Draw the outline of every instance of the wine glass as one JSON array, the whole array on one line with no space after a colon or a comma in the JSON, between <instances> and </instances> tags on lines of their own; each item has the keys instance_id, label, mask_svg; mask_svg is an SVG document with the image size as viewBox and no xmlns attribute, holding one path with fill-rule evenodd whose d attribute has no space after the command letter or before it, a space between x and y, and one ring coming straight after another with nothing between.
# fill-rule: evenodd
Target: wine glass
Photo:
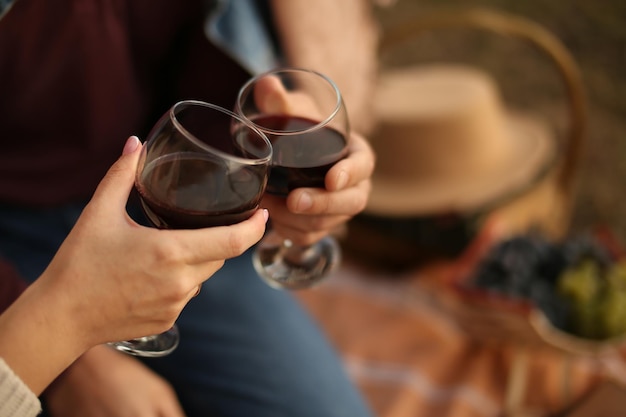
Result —
<instances>
[{"instance_id":1,"label":"wine glass","mask_svg":"<svg viewBox=\"0 0 626 417\"><path fill-rule=\"evenodd\" d=\"M267 183L272 152L271 144L264 134L230 111L215 105L198 101L189 100L176 103L165 113L151 130L143 147L136 174L135 186L143 210L147 218L155 227L163 229L191 229L229 225L240 222L250 217L258 207ZM110 343L117 349L136 356L154 357L167 355L177 347L179 340L178 330L175 324L171 329L161 334L147 336L125 341Z\"/></svg>"},{"instance_id":2,"label":"wine glass","mask_svg":"<svg viewBox=\"0 0 626 417\"><path fill-rule=\"evenodd\" d=\"M324 188L326 172L338 161L348 155L349 123L346 109L340 91L332 80L319 72L297 68L280 68L258 75L251 79L240 89L234 111L241 115L268 136L272 144L273 152L270 174L266 193L286 197L291 190L300 187L315 187ZM314 286L328 276L340 261L341 253L338 242L330 235L312 245L303 247L281 237L271 228L256 247L253 256L254 267L258 273L271 287L289 289L300 289Z\"/></svg>"}]
</instances>

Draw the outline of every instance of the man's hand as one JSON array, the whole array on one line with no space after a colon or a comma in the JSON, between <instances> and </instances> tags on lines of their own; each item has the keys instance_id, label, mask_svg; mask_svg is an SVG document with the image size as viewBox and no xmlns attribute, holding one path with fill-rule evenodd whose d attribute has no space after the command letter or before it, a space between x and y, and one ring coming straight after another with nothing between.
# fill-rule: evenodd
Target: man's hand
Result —
<instances>
[{"instance_id":1,"label":"man's hand","mask_svg":"<svg viewBox=\"0 0 626 417\"><path fill-rule=\"evenodd\" d=\"M265 196L262 203L264 207L268 208L272 216L272 227L280 235L299 245L307 245L315 242L332 232L364 209L371 189L370 177L374 168L374 155L367 141L359 135L353 133L350 142L348 157L335 164L327 174L325 180L326 188L299 188L292 191L288 196L285 203L285 199L270 195Z\"/></svg>"},{"instance_id":2,"label":"man's hand","mask_svg":"<svg viewBox=\"0 0 626 417\"><path fill-rule=\"evenodd\" d=\"M316 242L346 222L365 208L371 188L370 178L374 170L375 156L368 142L358 134L352 133L348 139L348 156L335 164L325 176L325 188L298 188L290 192L286 199L266 194L261 205L269 209L272 216L272 227L280 236L300 245L306 245ZM259 82L254 91L254 98L257 105L264 113L277 114L295 114L315 119L319 117L319 110L307 95L297 92L288 92L277 78L267 77Z\"/></svg>"}]
</instances>

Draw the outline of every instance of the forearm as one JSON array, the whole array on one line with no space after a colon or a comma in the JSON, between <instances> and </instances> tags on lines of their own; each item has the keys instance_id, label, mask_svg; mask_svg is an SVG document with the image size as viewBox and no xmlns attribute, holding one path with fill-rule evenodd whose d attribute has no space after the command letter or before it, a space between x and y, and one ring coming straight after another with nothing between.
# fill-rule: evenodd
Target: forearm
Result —
<instances>
[{"instance_id":1,"label":"forearm","mask_svg":"<svg viewBox=\"0 0 626 417\"><path fill-rule=\"evenodd\" d=\"M288 64L317 70L330 76L338 85L343 94L354 129L361 133L367 133L372 125L371 98L376 78L379 29L369 0L317 0L313 2L306 0L272 0L272 6L276 28Z\"/></svg>"},{"instance_id":2,"label":"forearm","mask_svg":"<svg viewBox=\"0 0 626 417\"><path fill-rule=\"evenodd\" d=\"M72 313L67 307L68 303L60 298L64 296L34 283L0 317L0 355L9 366L35 394L39 395L47 385L51 382L87 348L87 344L73 324Z\"/></svg>"}]
</instances>

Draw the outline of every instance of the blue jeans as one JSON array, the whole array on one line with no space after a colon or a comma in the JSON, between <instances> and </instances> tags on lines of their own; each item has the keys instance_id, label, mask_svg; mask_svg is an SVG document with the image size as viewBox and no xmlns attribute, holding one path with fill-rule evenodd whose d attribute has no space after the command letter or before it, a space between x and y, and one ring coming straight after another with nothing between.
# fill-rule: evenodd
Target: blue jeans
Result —
<instances>
[{"instance_id":1,"label":"blue jeans","mask_svg":"<svg viewBox=\"0 0 626 417\"><path fill-rule=\"evenodd\" d=\"M226 416L257 417L327 417L342 416L349 417L372 416L363 400L344 372L340 360L319 329L290 293L270 288L260 280L253 269L249 252L238 258L227 261L226 265L205 283L200 294L189 303L178 320L181 337L180 345L174 353L162 358L141 359L151 368L169 380L176 390L188 417ZM32 281L43 271L83 208L82 203L51 210L27 210L0 206L0 255L12 261L24 276Z\"/></svg>"}]
</instances>

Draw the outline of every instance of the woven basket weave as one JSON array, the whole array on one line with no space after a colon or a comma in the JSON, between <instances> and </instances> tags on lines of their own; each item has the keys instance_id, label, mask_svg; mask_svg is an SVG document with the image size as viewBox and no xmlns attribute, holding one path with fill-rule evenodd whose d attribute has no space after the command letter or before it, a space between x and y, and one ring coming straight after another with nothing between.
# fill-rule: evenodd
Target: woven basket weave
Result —
<instances>
[{"instance_id":1,"label":"woven basket weave","mask_svg":"<svg viewBox=\"0 0 626 417\"><path fill-rule=\"evenodd\" d=\"M566 364L581 356L594 360L603 371L606 378L626 388L626 375L622 352L626 351L626 335L604 340L585 339L565 332L553 326L541 310L528 301L510 298L467 285L472 278L478 264L486 254L502 237L497 231L498 218L491 216L475 240L459 259L446 269L444 274L432 275L424 274L420 280L419 287L443 313L455 321L468 336L482 343L505 344L514 347L514 360L508 376L504 409L506 417L532 417L547 416L545 410L529 409L524 403L526 392L533 383L527 379L527 366L535 350L548 350L561 354ZM560 383L563 398L571 402L576 400L568 380L571 367L566 365Z\"/></svg>"},{"instance_id":2,"label":"woven basket weave","mask_svg":"<svg viewBox=\"0 0 626 417\"><path fill-rule=\"evenodd\" d=\"M576 189L576 175L587 137L587 104L579 68L567 49L554 35L534 21L497 11L471 8L467 9L450 9L417 17L395 26L384 34L381 50L384 54L402 44L421 36L451 29L473 29L506 38L516 38L532 45L549 59L563 84L566 95L565 105L568 122L561 140L562 154L552 170L539 184L530 184L528 189L511 196L505 196L486 210L478 226L475 238L458 259L446 277L424 277L421 285L439 307L455 320L468 335L485 343L508 343L518 347L516 359L509 376L504 408L507 416L523 417L545 415L539 410L530 410L524 406L523 398L528 385L526 378L526 365L532 349L551 349L573 358L577 355L588 355L599 358L613 355L626 344L625 338L602 341L587 340L566 333L554 327L542 312L526 301L488 296L485 292L468 290L463 284L471 275L483 255L502 236L494 231L501 220L506 224L504 234L523 233L531 228L553 239L563 238L567 235Z\"/></svg>"},{"instance_id":3,"label":"woven basket weave","mask_svg":"<svg viewBox=\"0 0 626 417\"><path fill-rule=\"evenodd\" d=\"M471 285L471 280L479 262L485 257L488 251L503 238L496 231L498 218L492 217L465 253L449 268L444 276L425 277L420 284L432 297L438 306L454 319L465 332L473 338L490 343L510 343L531 348L551 349L569 355L582 355L598 357L613 354L626 346L626 335L603 340L585 339L556 328L542 311L529 300L513 298Z\"/></svg>"},{"instance_id":4,"label":"woven basket weave","mask_svg":"<svg viewBox=\"0 0 626 417\"><path fill-rule=\"evenodd\" d=\"M384 32L380 48L381 70L391 69L399 63L390 63L388 58L396 55L411 60L412 53L401 54L408 48L413 48L415 39L423 40L449 62L459 58L451 53L447 56L445 47L439 47L437 34L452 35L454 42L467 31L473 32L507 42L513 40L538 52L537 57L544 60L548 75L554 76L556 86L563 92L561 101L556 104L562 109L566 119L558 129L559 156L543 175L534 181L505 193L476 210L468 213L461 213L463 224L463 246L471 239L486 218L494 213L507 220L508 228L514 232L522 232L531 228L540 230L549 237L559 238L565 235L569 227L576 187L578 168L587 138L587 108L582 79L575 61L562 43L543 27L534 22L521 17L491 10L473 9L452 9L410 17L403 23L392 25ZM349 223L344 246L347 252L360 259L365 259L374 266L391 269L409 268L427 263L430 258L456 256L459 252L453 242L448 241L449 248L443 249L428 240L422 242L408 239L401 233L397 236L395 223L378 225L368 222L367 216L359 216ZM513 61L518 57L512 56L504 59ZM429 229L424 232L420 229L419 233L434 233Z\"/></svg>"}]
</instances>

